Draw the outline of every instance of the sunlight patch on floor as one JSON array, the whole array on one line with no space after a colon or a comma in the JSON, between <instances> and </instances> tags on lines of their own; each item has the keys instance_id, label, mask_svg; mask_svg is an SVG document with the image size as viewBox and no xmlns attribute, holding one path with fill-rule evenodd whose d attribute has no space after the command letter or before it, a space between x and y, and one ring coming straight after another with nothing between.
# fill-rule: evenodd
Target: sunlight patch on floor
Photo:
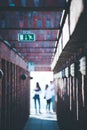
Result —
<instances>
[{"instance_id":1,"label":"sunlight patch on floor","mask_svg":"<svg viewBox=\"0 0 87 130\"><path fill-rule=\"evenodd\" d=\"M56 121L57 120L56 115L55 113L40 113L42 114L36 113L38 114L32 113L30 116L30 118L35 117L33 118L38 118L44 120L55 120Z\"/></svg>"}]
</instances>

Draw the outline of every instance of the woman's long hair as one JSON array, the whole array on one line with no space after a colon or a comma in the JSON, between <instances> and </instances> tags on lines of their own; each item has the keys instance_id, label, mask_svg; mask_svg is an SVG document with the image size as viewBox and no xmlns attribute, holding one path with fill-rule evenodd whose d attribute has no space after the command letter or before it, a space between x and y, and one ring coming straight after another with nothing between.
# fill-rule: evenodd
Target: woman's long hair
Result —
<instances>
[{"instance_id":1,"label":"woman's long hair","mask_svg":"<svg viewBox=\"0 0 87 130\"><path fill-rule=\"evenodd\" d=\"M36 87L39 89L37 90L41 90L40 86L38 82L36 82Z\"/></svg>"},{"instance_id":2,"label":"woman's long hair","mask_svg":"<svg viewBox=\"0 0 87 130\"><path fill-rule=\"evenodd\" d=\"M46 84L45 89L46 91L49 86L48 85L48 84Z\"/></svg>"}]
</instances>

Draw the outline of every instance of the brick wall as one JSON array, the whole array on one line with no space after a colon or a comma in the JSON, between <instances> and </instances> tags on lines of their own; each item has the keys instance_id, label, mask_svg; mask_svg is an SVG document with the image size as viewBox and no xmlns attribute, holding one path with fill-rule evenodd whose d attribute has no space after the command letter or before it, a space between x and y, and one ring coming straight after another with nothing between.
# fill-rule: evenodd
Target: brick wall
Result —
<instances>
[{"instance_id":1,"label":"brick wall","mask_svg":"<svg viewBox=\"0 0 87 130\"><path fill-rule=\"evenodd\" d=\"M19 56L4 44L2 43L0 43L0 67L2 70L4 74L2 79L0 79L0 129L3 130L22 130L27 119L29 115L29 80L30 82L29 76L29 72L27 70L27 63ZM26 74L27 76L27 77L24 81L21 77L22 74Z\"/></svg>"}]
</instances>

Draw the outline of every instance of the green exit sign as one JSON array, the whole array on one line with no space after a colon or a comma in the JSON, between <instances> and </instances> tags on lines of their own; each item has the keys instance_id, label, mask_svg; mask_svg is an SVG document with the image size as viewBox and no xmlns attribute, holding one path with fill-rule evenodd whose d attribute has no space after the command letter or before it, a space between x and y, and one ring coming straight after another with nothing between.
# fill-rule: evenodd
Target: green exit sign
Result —
<instances>
[{"instance_id":1,"label":"green exit sign","mask_svg":"<svg viewBox=\"0 0 87 130\"><path fill-rule=\"evenodd\" d=\"M35 41L35 34L31 33L32 34L25 33L27 34L18 34L18 41Z\"/></svg>"}]
</instances>

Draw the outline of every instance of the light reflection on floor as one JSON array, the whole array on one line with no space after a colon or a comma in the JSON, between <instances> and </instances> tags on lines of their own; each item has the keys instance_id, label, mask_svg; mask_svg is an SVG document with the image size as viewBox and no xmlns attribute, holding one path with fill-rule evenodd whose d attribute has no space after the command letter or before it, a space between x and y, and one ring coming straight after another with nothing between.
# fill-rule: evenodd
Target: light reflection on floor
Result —
<instances>
[{"instance_id":1,"label":"light reflection on floor","mask_svg":"<svg viewBox=\"0 0 87 130\"><path fill-rule=\"evenodd\" d=\"M56 121L57 120L56 115L57 114L50 112L52 113L44 113L38 114L40 113L34 114L36 113L31 113L30 118L35 117L33 118L38 118L44 120L55 120Z\"/></svg>"}]
</instances>

